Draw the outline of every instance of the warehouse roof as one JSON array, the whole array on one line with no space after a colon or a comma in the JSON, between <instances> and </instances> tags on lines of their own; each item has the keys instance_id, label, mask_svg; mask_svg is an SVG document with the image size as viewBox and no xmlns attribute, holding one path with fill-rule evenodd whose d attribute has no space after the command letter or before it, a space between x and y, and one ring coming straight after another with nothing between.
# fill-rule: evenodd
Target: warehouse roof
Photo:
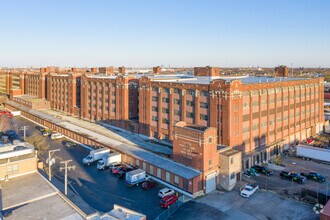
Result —
<instances>
[{"instance_id":1,"label":"warehouse roof","mask_svg":"<svg viewBox=\"0 0 330 220\"><path fill-rule=\"evenodd\" d=\"M175 162L138 147L129 145L105 136L84 128L65 121L61 120L49 115L26 107L11 101L6 102L11 105L38 117L47 120L60 126L82 135L90 138L105 146L108 146L121 153L132 155L153 165L160 168L168 171L182 177L186 179L191 179L201 174L201 172L192 168L186 166Z\"/></svg>"}]
</instances>

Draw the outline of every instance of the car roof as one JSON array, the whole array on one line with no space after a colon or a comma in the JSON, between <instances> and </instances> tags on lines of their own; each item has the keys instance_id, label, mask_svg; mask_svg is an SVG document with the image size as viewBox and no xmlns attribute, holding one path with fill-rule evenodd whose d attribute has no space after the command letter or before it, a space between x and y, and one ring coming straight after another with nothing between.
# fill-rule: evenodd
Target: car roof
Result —
<instances>
[{"instance_id":1,"label":"car roof","mask_svg":"<svg viewBox=\"0 0 330 220\"><path fill-rule=\"evenodd\" d=\"M158 191L162 192L166 192L170 190L169 188L164 188Z\"/></svg>"}]
</instances>

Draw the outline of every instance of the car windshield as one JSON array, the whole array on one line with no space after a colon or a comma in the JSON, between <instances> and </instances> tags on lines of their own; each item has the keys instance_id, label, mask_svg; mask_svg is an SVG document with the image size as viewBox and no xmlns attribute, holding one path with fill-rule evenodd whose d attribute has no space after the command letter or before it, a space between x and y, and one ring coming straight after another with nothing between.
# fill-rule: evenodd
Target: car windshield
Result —
<instances>
[{"instance_id":1,"label":"car windshield","mask_svg":"<svg viewBox=\"0 0 330 220\"><path fill-rule=\"evenodd\" d=\"M244 190L248 191L252 191L252 188L248 186L247 186L243 188L245 189Z\"/></svg>"}]
</instances>

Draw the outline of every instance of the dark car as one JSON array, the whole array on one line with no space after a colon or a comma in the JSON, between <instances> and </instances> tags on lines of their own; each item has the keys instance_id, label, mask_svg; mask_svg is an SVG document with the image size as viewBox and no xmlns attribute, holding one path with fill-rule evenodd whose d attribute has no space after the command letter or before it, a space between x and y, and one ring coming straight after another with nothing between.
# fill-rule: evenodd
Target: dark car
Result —
<instances>
[{"instance_id":1,"label":"dark car","mask_svg":"<svg viewBox=\"0 0 330 220\"><path fill-rule=\"evenodd\" d=\"M41 126L37 126L35 127L38 131L43 132L45 131L45 128Z\"/></svg>"},{"instance_id":2,"label":"dark car","mask_svg":"<svg viewBox=\"0 0 330 220\"><path fill-rule=\"evenodd\" d=\"M13 130L10 130L6 131L6 134L10 140L18 139L18 137L15 131Z\"/></svg>"},{"instance_id":3,"label":"dark car","mask_svg":"<svg viewBox=\"0 0 330 220\"><path fill-rule=\"evenodd\" d=\"M69 148L72 147L76 147L77 145L77 144L71 141L63 141L62 144L67 147Z\"/></svg>"},{"instance_id":4,"label":"dark car","mask_svg":"<svg viewBox=\"0 0 330 220\"><path fill-rule=\"evenodd\" d=\"M144 189L148 189L153 188L158 184L156 182L149 180L148 181L144 181L141 186L143 190Z\"/></svg>"},{"instance_id":5,"label":"dark car","mask_svg":"<svg viewBox=\"0 0 330 220\"><path fill-rule=\"evenodd\" d=\"M126 173L133 170L134 169L129 167L126 167L122 168L119 172L115 173L121 178L124 177Z\"/></svg>"},{"instance_id":6,"label":"dark car","mask_svg":"<svg viewBox=\"0 0 330 220\"><path fill-rule=\"evenodd\" d=\"M314 180L314 181L321 182L321 183L326 181L326 178L318 173L314 172L309 172L308 174L306 173L301 173L301 176L305 176L307 179Z\"/></svg>"},{"instance_id":7,"label":"dark car","mask_svg":"<svg viewBox=\"0 0 330 220\"><path fill-rule=\"evenodd\" d=\"M254 169L259 173L266 174L264 175L270 176L268 175L273 175L273 170L272 170L267 167L260 166L257 165L252 167Z\"/></svg>"},{"instance_id":8,"label":"dark car","mask_svg":"<svg viewBox=\"0 0 330 220\"><path fill-rule=\"evenodd\" d=\"M300 175L300 174L292 172L283 171L280 173L280 177L283 179L286 179L292 181L292 182L296 182L300 184L302 184L306 182L306 177Z\"/></svg>"}]
</instances>

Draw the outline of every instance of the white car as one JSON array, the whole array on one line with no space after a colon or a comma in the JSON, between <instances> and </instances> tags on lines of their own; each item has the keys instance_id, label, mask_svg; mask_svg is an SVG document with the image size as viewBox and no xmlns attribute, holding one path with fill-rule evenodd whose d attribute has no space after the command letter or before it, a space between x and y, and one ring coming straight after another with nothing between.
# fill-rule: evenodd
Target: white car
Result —
<instances>
[{"instance_id":1,"label":"white car","mask_svg":"<svg viewBox=\"0 0 330 220\"><path fill-rule=\"evenodd\" d=\"M59 133L55 133L51 134L50 138L53 140L60 139L64 137L64 135Z\"/></svg>"},{"instance_id":2,"label":"white car","mask_svg":"<svg viewBox=\"0 0 330 220\"><path fill-rule=\"evenodd\" d=\"M244 186L241 190L240 195L243 197L248 198L256 192L259 188L259 186L258 185L248 184Z\"/></svg>"},{"instance_id":3,"label":"white car","mask_svg":"<svg viewBox=\"0 0 330 220\"><path fill-rule=\"evenodd\" d=\"M172 189L166 188L162 188L164 189L159 190L158 195L158 197L163 198L166 196L173 195L175 194L175 191Z\"/></svg>"}]
</instances>

